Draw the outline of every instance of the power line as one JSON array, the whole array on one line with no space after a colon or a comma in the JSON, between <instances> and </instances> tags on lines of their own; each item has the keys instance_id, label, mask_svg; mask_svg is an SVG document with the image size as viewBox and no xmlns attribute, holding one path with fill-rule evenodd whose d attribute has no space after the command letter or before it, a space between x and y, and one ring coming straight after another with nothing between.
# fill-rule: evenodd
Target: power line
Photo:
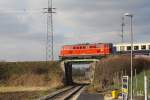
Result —
<instances>
[{"instance_id":1,"label":"power line","mask_svg":"<svg viewBox=\"0 0 150 100\"><path fill-rule=\"evenodd\" d=\"M21 13L41 13L42 15L43 11L44 10L38 9L1 9L0 7L0 13L10 13L8 14L12 13L14 14Z\"/></svg>"}]
</instances>

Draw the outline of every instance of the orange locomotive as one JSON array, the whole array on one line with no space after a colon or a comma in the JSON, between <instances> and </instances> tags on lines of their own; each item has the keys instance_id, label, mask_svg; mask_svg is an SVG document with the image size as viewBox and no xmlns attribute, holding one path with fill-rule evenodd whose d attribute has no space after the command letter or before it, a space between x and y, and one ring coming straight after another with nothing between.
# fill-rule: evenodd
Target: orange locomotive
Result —
<instances>
[{"instance_id":1,"label":"orange locomotive","mask_svg":"<svg viewBox=\"0 0 150 100\"><path fill-rule=\"evenodd\" d=\"M82 44L70 45L66 45L62 47L60 53L59 58L62 59L66 59L81 58L100 58L104 56L109 55L113 53L113 44L109 43L97 43L93 44Z\"/></svg>"}]
</instances>

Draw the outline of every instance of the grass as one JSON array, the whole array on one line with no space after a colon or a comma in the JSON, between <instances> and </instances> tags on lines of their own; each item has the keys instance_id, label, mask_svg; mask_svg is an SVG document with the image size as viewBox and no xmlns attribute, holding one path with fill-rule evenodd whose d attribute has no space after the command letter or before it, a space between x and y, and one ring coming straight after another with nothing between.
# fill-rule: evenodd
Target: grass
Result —
<instances>
[{"instance_id":1,"label":"grass","mask_svg":"<svg viewBox=\"0 0 150 100\"><path fill-rule=\"evenodd\" d=\"M54 80L55 81L59 81L61 79L62 73L62 71L59 62L48 62L46 65L46 62L42 62L38 61L40 62L0 62L0 86L25 86L23 85L32 86L45 86L46 84L48 85L50 81Z\"/></svg>"},{"instance_id":2,"label":"grass","mask_svg":"<svg viewBox=\"0 0 150 100\"><path fill-rule=\"evenodd\" d=\"M38 61L40 62L0 62L0 100L34 100L42 96L47 95L47 94L60 88L62 88L63 84L62 83L62 70L59 62L48 62L46 65L46 62Z\"/></svg>"},{"instance_id":3,"label":"grass","mask_svg":"<svg viewBox=\"0 0 150 100\"><path fill-rule=\"evenodd\" d=\"M99 61L96 65L94 79L94 84L97 88L102 89L107 88L115 88L120 87L122 86L118 83L121 83L121 76L126 74L130 76L130 56L111 56L113 57L104 58ZM136 69L137 71L137 75L139 75L145 70L149 70L150 68L150 62L149 58L134 58L133 61L133 69ZM139 76L139 77L139 80L143 80L141 79L140 78L143 78ZM139 82L140 86L142 86L142 83ZM104 84L104 88L103 87ZM147 73L148 75L148 72Z\"/></svg>"},{"instance_id":4,"label":"grass","mask_svg":"<svg viewBox=\"0 0 150 100\"><path fill-rule=\"evenodd\" d=\"M34 100L39 99L39 98L49 94L50 93L59 89L63 88L63 86L58 86L60 87L49 88L51 87L1 87L0 90L0 100L2 99L5 100Z\"/></svg>"},{"instance_id":5,"label":"grass","mask_svg":"<svg viewBox=\"0 0 150 100\"><path fill-rule=\"evenodd\" d=\"M16 87L0 87L0 93L14 92L24 92L27 91L25 92L38 91L45 91L50 89L50 87L27 87L20 86Z\"/></svg>"},{"instance_id":6,"label":"grass","mask_svg":"<svg viewBox=\"0 0 150 100\"><path fill-rule=\"evenodd\" d=\"M92 85L88 85L88 87L84 90L86 91L84 92L93 93L97 92L97 88Z\"/></svg>"},{"instance_id":7,"label":"grass","mask_svg":"<svg viewBox=\"0 0 150 100\"><path fill-rule=\"evenodd\" d=\"M134 76L133 83L133 88L134 90L140 92L141 90L144 94L144 72L148 79L148 92L150 95L150 70L145 70L147 71L143 71L137 75L137 89L136 86L136 80Z\"/></svg>"}]
</instances>

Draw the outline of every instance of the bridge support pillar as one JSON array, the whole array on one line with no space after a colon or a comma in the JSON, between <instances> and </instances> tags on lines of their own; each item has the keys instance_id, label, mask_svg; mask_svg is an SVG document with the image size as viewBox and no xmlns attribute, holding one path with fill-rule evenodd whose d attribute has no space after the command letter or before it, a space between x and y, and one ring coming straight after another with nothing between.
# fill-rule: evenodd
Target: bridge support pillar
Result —
<instances>
[{"instance_id":1,"label":"bridge support pillar","mask_svg":"<svg viewBox=\"0 0 150 100\"><path fill-rule=\"evenodd\" d=\"M65 63L65 74L66 80L65 78L66 82L65 81L66 85L72 85L73 82L72 77L72 64L70 63Z\"/></svg>"},{"instance_id":2,"label":"bridge support pillar","mask_svg":"<svg viewBox=\"0 0 150 100\"><path fill-rule=\"evenodd\" d=\"M73 84L72 73L72 64L67 62L68 63L64 62L61 62L61 67L64 73L63 80L64 84L67 85L72 85Z\"/></svg>"}]
</instances>

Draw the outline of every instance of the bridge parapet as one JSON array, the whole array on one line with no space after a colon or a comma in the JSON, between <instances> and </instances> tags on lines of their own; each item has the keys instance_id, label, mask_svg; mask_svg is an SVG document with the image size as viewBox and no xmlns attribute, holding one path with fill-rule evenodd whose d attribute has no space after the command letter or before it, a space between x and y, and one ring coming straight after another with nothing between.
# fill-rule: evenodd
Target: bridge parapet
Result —
<instances>
[{"instance_id":1,"label":"bridge parapet","mask_svg":"<svg viewBox=\"0 0 150 100\"><path fill-rule=\"evenodd\" d=\"M78 64L82 63L80 64L86 64L94 62L98 62L100 60L98 59L67 59L69 60L64 60L64 63L70 63L75 64L73 63Z\"/></svg>"}]
</instances>

